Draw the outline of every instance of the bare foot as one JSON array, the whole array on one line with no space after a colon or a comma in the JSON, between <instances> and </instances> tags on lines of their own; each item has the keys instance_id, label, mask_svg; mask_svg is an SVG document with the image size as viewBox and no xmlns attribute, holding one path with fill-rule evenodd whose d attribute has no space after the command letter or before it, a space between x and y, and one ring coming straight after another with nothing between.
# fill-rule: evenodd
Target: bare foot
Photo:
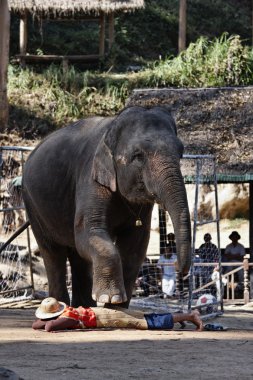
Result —
<instances>
[{"instance_id":1,"label":"bare foot","mask_svg":"<svg viewBox=\"0 0 253 380\"><path fill-rule=\"evenodd\" d=\"M200 314L198 310L193 310L195 311L192 311L190 315L191 317L191 319L189 319L192 323L196 325L196 331L203 331L203 323L200 317Z\"/></svg>"}]
</instances>

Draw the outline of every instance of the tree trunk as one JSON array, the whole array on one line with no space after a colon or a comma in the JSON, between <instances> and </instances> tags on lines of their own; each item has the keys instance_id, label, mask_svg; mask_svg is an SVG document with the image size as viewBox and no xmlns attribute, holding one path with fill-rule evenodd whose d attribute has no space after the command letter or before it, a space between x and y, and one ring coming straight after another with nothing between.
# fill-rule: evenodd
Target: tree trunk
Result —
<instances>
[{"instance_id":1,"label":"tree trunk","mask_svg":"<svg viewBox=\"0 0 253 380\"><path fill-rule=\"evenodd\" d=\"M7 125L8 119L8 109L7 88L7 73L9 58L9 46L10 24L10 15L8 7L8 0L1 0L0 3L0 133L3 132Z\"/></svg>"},{"instance_id":2,"label":"tree trunk","mask_svg":"<svg viewBox=\"0 0 253 380\"><path fill-rule=\"evenodd\" d=\"M178 49L179 53L184 50L185 50L186 46L186 23L187 5L187 0L180 0L179 7L179 32L178 45Z\"/></svg>"}]
</instances>

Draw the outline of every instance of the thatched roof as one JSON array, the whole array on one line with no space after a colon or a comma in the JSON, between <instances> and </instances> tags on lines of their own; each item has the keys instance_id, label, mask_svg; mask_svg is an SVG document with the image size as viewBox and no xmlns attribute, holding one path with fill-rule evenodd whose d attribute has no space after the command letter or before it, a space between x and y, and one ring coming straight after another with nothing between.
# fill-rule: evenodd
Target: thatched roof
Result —
<instances>
[{"instance_id":1,"label":"thatched roof","mask_svg":"<svg viewBox=\"0 0 253 380\"><path fill-rule=\"evenodd\" d=\"M48 13L57 14L68 15L80 12L89 14L94 13L98 14L100 11L107 13L118 11L132 11L136 9L144 7L144 0L100 0L56 0L9 0L9 8L13 11L17 12L21 12L26 10L33 14L39 13L50 14Z\"/></svg>"},{"instance_id":2,"label":"thatched roof","mask_svg":"<svg viewBox=\"0 0 253 380\"><path fill-rule=\"evenodd\" d=\"M145 106L162 105L166 105L172 112L177 124L178 134L184 144L186 154L196 155L210 154L215 155L217 162L217 172L221 182L244 182L253 181L253 87L241 87L239 88L217 88L195 89L165 89L135 90L129 100L127 105L140 105Z\"/></svg>"}]
</instances>

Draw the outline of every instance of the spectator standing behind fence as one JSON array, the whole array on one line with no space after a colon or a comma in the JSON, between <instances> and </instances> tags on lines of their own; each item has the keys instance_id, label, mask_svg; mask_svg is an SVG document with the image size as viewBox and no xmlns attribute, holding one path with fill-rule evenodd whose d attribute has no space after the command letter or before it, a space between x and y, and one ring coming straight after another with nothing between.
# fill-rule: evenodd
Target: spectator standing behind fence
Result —
<instances>
[{"instance_id":1,"label":"spectator standing behind fence","mask_svg":"<svg viewBox=\"0 0 253 380\"><path fill-rule=\"evenodd\" d=\"M245 254L245 249L243 245L238 242L239 241L241 237L237 231L233 231L229 236L229 239L233 242L226 246L225 251L223 258L224 263L225 262L242 262ZM238 280L242 285L244 281L244 274L243 270L241 270L237 272L238 276ZM227 273L231 271L237 267L232 266L228 266L224 268L224 272Z\"/></svg>"},{"instance_id":2,"label":"spectator standing behind fence","mask_svg":"<svg viewBox=\"0 0 253 380\"><path fill-rule=\"evenodd\" d=\"M207 232L204 236L204 243L199 246L198 250L198 254L195 258L195 262L204 263L219 263L219 251L216 245L211 242L212 238L211 234ZM211 276L213 272L214 268L213 266L195 266L194 271L196 281L197 279L197 284L195 285L199 286L203 285L210 281L211 281Z\"/></svg>"},{"instance_id":3,"label":"spectator standing behind fence","mask_svg":"<svg viewBox=\"0 0 253 380\"><path fill-rule=\"evenodd\" d=\"M173 298L175 290L176 282L176 272L175 265L177 260L175 236L174 233L170 233L167 235L168 241L164 250L164 254L160 258L158 261L157 266L161 271L162 275L162 290L164 294L164 298Z\"/></svg>"}]
</instances>

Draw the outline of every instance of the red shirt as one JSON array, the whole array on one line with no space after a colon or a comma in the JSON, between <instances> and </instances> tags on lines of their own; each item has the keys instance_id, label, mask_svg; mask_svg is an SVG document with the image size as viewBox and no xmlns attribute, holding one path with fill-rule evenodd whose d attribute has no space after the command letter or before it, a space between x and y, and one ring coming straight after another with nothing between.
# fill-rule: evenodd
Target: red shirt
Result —
<instances>
[{"instance_id":1,"label":"red shirt","mask_svg":"<svg viewBox=\"0 0 253 380\"><path fill-rule=\"evenodd\" d=\"M96 317L94 311L90 308L85 308L81 306L77 307L79 308L74 308L70 306L68 306L58 318L66 318L73 319L82 323L83 324L82 328L93 328L97 326Z\"/></svg>"}]
</instances>

